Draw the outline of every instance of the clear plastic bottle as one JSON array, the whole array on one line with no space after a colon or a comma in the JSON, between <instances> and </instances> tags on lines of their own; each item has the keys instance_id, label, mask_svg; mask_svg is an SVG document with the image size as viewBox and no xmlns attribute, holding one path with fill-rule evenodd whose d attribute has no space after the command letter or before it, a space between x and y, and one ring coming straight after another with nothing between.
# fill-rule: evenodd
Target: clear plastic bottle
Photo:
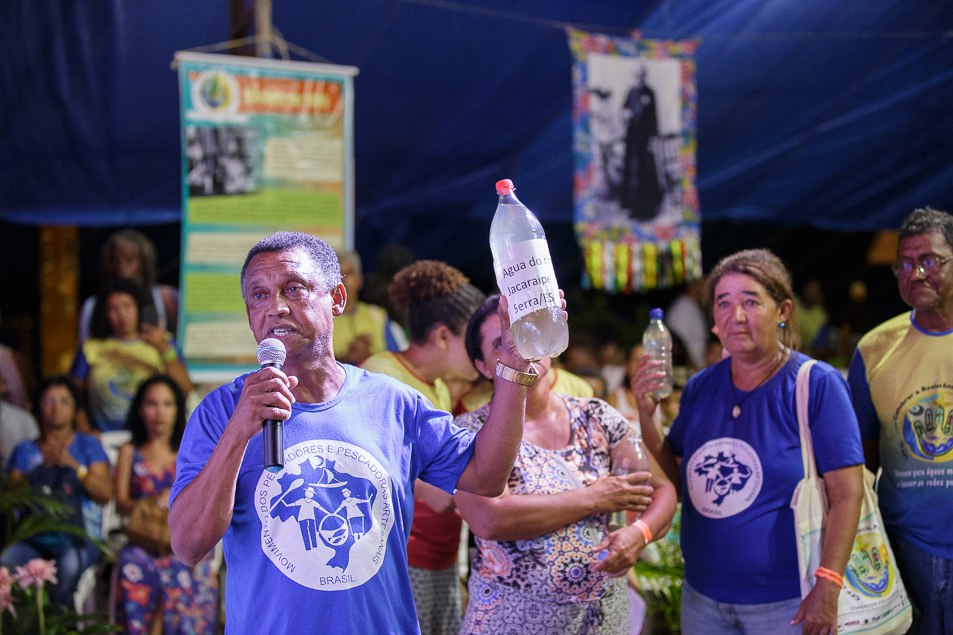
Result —
<instances>
[{"instance_id":1,"label":"clear plastic bottle","mask_svg":"<svg viewBox=\"0 0 953 635\"><path fill-rule=\"evenodd\" d=\"M663 323L663 309L654 307L650 312L650 322L643 335L643 347L644 353L664 362L665 376L662 387L648 394L655 400L662 400L673 392L672 343L672 338L669 330Z\"/></svg>"},{"instance_id":2,"label":"clear plastic bottle","mask_svg":"<svg viewBox=\"0 0 953 635\"><path fill-rule=\"evenodd\" d=\"M568 326L562 310L554 268L543 228L534 214L516 198L512 181L505 179L496 183L499 203L490 227L490 243L498 285L502 294L507 298L512 332L519 352L527 360L538 360L546 356L556 356L568 347Z\"/></svg>"},{"instance_id":3,"label":"clear plastic bottle","mask_svg":"<svg viewBox=\"0 0 953 635\"><path fill-rule=\"evenodd\" d=\"M620 448L620 459L612 464L611 474L621 476L636 472L650 472L650 462L642 444L641 431L635 427L631 427L625 441L627 448ZM610 514L609 529L613 531L627 525L626 510L619 510Z\"/></svg>"}]
</instances>

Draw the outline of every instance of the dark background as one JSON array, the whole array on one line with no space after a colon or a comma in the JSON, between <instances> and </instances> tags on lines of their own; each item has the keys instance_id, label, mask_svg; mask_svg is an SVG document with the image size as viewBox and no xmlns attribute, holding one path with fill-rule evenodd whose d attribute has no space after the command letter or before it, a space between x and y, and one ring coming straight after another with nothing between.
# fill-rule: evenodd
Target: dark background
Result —
<instances>
[{"instance_id":1,"label":"dark background","mask_svg":"<svg viewBox=\"0 0 953 635\"><path fill-rule=\"evenodd\" d=\"M613 36L696 41L697 133L697 185L701 206L704 267L740 248L766 246L776 251L793 270L796 286L811 277L823 282L835 321L852 278L867 280L872 318L900 312L894 282L885 266L867 267L866 250L878 230L895 229L916 206L953 207L953 3L946 0L803 0L799 2L680 0L326 0L273 2L273 23L287 40L332 63L356 67L354 112L355 244L371 272L378 252L393 241L409 246L418 258L439 258L460 268L485 290L493 288L487 234L496 201L491 185L501 177L515 180L521 200L537 213L548 233L561 284L569 294L572 326L628 339L640 328L646 305L667 305L677 290L613 297L577 289L582 265L573 234L573 58L567 42L567 27ZM36 355L38 225L81 226L80 298L95 292L100 246L113 229L140 226L158 244L161 281L178 283L181 158L177 77L169 66L177 50L192 50L251 34L250 0L116 0L6 0L0 3L0 306L0 339Z\"/></svg>"},{"instance_id":2,"label":"dark background","mask_svg":"<svg viewBox=\"0 0 953 635\"><path fill-rule=\"evenodd\" d=\"M828 311L834 324L842 322L849 283L857 278L866 282L870 293L871 324L906 310L896 290L896 282L887 265L867 265L866 257L874 233L848 233L778 225L715 221L702 223L703 268L708 272L719 258L744 248L765 247L777 253L792 271L796 290L808 279L820 280L824 288ZM610 295L581 288L582 258L569 224L546 227L552 252L557 264L557 275L569 301L571 331L581 331L605 338L612 338L627 346L639 337L651 306L666 307L683 288L679 287L642 293ZM4 261L0 287L0 341L25 352L35 369L39 364L36 330L39 313L38 254L38 228L0 222L0 252ZM80 229L80 300L96 292L99 279L100 251L103 243L118 226ZM154 241L159 252L159 281L178 286L180 225L176 223L137 227ZM495 291L488 240L489 225L474 230L463 249L478 266L460 268L485 292ZM374 270L376 253L361 253L366 273ZM435 257L434 253L418 249L414 255L419 259ZM75 324L61 327L75 329ZM237 279L235 293L239 293Z\"/></svg>"}]
</instances>

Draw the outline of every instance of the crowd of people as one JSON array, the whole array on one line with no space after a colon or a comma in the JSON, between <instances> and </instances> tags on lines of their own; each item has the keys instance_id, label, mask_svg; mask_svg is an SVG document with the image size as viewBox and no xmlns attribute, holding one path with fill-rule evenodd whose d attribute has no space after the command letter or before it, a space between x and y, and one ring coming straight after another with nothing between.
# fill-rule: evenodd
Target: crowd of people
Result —
<instances>
[{"instance_id":1,"label":"crowd of people","mask_svg":"<svg viewBox=\"0 0 953 635\"><path fill-rule=\"evenodd\" d=\"M34 414L0 400L0 441L9 488L32 486L49 500L47 523L23 540L3 545L0 562L9 572L35 558L55 561L57 572L49 597L60 606L86 610L77 599L80 577L90 570L103 604L83 602L108 613L113 623L126 633L216 633L219 613L218 577L210 557L195 566L187 566L172 553L170 544L142 543L123 527L139 502L164 511L176 471L177 449L187 419L186 397L194 387L169 329L175 326L178 296L174 288L155 284L156 249L140 231L125 229L110 236L103 248L101 291L84 303L79 326L79 345L68 375L49 376L40 382L33 404ZM169 533L164 513L150 515L151 531ZM44 508L40 505L21 512L16 523L26 525ZM63 517L54 515L55 505L64 503L69 512ZM116 552L114 563L104 556L113 548Z\"/></svg>"},{"instance_id":2,"label":"crowd of people","mask_svg":"<svg viewBox=\"0 0 953 635\"><path fill-rule=\"evenodd\" d=\"M88 325L69 376L46 377L33 397L4 390L11 382L0 373L0 446L10 486L34 486L74 506L62 521L82 531L50 531L3 547L0 563L9 569L37 557L56 560L60 577L50 597L69 606L82 572L100 561L108 521L108 505L123 519L145 506L167 510L167 542L157 547L128 532L111 567L110 615L125 633L215 633L222 604L227 633L290 632L304 624L322 624L322 632L467 633L629 633L633 629L629 572L647 546L667 533L679 506L685 577L681 598L682 633L837 633L838 601L857 529L865 465L878 473L879 502L900 574L914 606L913 634L953 634L953 426L953 266L953 215L928 208L913 211L901 225L895 272L900 297L911 309L853 339L845 369L821 361L810 368L808 416L829 510L814 586L802 596L791 497L803 474L795 399L798 369L830 349L822 293L815 281L805 281L797 295L789 268L769 250L750 248L727 256L668 307L677 370L671 396L655 398L663 379L659 363L641 350L577 338L559 359L524 360L512 339L505 296L487 295L447 263L426 260L404 264L387 283L387 308L362 301L361 258L307 234L278 231L249 250L239 283L255 339L279 338L288 350L285 364L250 372L214 389L189 413L185 399L194 387L169 329L175 313L151 276L153 258L127 229L110 244L102 290L90 303ZM284 466L276 472L264 469L261 427L264 420L284 421ZM616 468L630 458L632 437L644 439L650 468L626 474ZM224 553L225 583L220 601L217 551ZM622 526L609 523L614 511L628 514Z\"/></svg>"}]
</instances>

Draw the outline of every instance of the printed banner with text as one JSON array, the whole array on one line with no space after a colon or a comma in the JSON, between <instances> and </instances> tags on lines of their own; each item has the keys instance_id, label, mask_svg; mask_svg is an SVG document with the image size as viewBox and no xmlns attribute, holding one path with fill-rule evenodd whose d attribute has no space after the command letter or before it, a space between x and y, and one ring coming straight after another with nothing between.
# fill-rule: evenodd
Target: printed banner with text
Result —
<instances>
[{"instance_id":1,"label":"printed banner with text","mask_svg":"<svg viewBox=\"0 0 953 635\"><path fill-rule=\"evenodd\" d=\"M696 116L695 55L697 41L665 41L616 37L568 29L569 45L574 57L573 88L575 227L585 258L584 286L611 292L626 292L674 286L701 276L700 212L695 180Z\"/></svg>"},{"instance_id":2,"label":"printed banner with text","mask_svg":"<svg viewBox=\"0 0 953 635\"><path fill-rule=\"evenodd\" d=\"M201 382L224 382L257 366L255 342L247 322L239 281L240 270L250 246L277 230L303 231L321 237L334 247L353 246L353 78L358 71L352 67L219 55L181 52L176 55L179 76L182 132L183 198L179 338L192 377Z\"/></svg>"}]
</instances>

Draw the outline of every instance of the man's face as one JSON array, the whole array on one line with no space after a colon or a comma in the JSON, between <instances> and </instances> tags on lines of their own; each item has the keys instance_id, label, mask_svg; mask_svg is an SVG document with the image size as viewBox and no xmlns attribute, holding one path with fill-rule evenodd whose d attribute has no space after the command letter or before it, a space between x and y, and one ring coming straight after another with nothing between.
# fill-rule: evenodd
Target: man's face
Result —
<instances>
[{"instance_id":1,"label":"man's face","mask_svg":"<svg viewBox=\"0 0 953 635\"><path fill-rule=\"evenodd\" d=\"M332 353L331 341L333 317L342 313L347 294L342 284L328 292L323 274L304 250L293 249L285 251L262 253L253 257L247 268L243 287L249 324L257 341L274 337L284 343L290 361L298 358L319 359Z\"/></svg>"},{"instance_id":2,"label":"man's face","mask_svg":"<svg viewBox=\"0 0 953 635\"><path fill-rule=\"evenodd\" d=\"M908 274L899 274L898 279L899 292L904 302L919 313L940 312L953 310L953 262L947 262L938 266L933 273L926 271L920 272L917 265L927 258L944 260L953 258L953 248L947 244L942 234L938 232L929 232L905 237L900 241L898 249L898 263L913 263L913 270Z\"/></svg>"}]
</instances>

